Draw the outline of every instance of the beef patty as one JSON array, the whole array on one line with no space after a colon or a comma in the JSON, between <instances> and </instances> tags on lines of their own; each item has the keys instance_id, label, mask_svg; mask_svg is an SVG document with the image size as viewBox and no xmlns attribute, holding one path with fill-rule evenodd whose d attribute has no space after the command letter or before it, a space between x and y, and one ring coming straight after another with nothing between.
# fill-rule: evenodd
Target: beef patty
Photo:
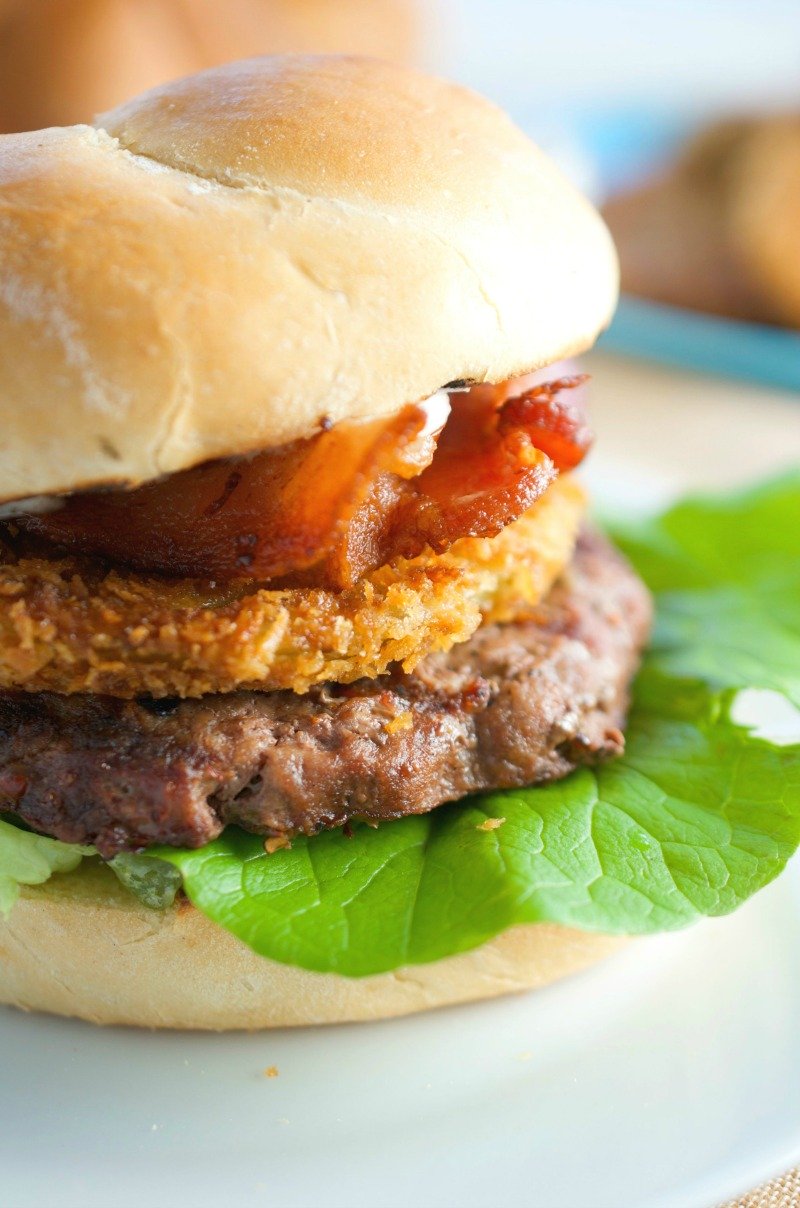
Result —
<instances>
[{"instance_id":1,"label":"beef patty","mask_svg":"<svg viewBox=\"0 0 800 1208\"><path fill-rule=\"evenodd\" d=\"M301 696L288 692L238 692L184 700L130 702L104 696L0 693L0 803L34 828L66 841L94 844L105 857L159 843L196 847L214 838L230 822L263 835L310 833L357 818L384 820L425 811L474 791L519 786L563 777L577 765L591 764L621 753L628 689L650 622L650 602L645 588L617 552L602 538L592 533L581 538L573 562L529 622L482 626L469 641L423 660L411 674L397 672L347 685L325 684Z\"/></svg>"}]
</instances>

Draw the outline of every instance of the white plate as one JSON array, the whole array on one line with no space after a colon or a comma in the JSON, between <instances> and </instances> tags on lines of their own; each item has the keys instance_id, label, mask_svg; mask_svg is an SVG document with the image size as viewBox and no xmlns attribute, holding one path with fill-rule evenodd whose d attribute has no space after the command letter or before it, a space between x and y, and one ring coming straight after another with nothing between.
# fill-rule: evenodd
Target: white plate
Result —
<instances>
[{"instance_id":1,"label":"white plate","mask_svg":"<svg viewBox=\"0 0 800 1208\"><path fill-rule=\"evenodd\" d=\"M800 1159L800 864L736 914L677 935L636 942L606 965L544 992L395 1022L299 1032L214 1037L95 1030L77 1023L0 1012L4 1118L0 1147L0 1203L11 1208L136 1208L171 1205L304 1208L706 1208ZM592 475L598 490L619 507L657 503L687 487L730 485L800 458L800 409L776 395L603 358L593 359L596 425L603 436Z\"/></svg>"}]
</instances>

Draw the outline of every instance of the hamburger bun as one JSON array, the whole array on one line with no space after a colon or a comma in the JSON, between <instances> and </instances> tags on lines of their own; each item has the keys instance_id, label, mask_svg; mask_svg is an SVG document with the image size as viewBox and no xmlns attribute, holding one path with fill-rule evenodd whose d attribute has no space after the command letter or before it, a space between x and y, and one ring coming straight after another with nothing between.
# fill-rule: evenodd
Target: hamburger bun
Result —
<instances>
[{"instance_id":1,"label":"hamburger bun","mask_svg":"<svg viewBox=\"0 0 800 1208\"><path fill-rule=\"evenodd\" d=\"M26 888L8 919L0 920L0 1003L81 1018L94 1023L164 1028L217 1030L250 1029L374 1020L541 987L588 966L613 952L626 941L545 924L515 927L473 951L428 964L358 979L284 966L260 956L185 901L165 911L150 910L120 886L113 874L94 861L86 861L77 872L54 877L44 886Z\"/></svg>"},{"instance_id":2,"label":"hamburger bun","mask_svg":"<svg viewBox=\"0 0 800 1208\"><path fill-rule=\"evenodd\" d=\"M498 108L460 87L369 59L275 57L230 64L156 89L88 125L5 136L0 141L0 412L4 435L0 464L0 502L107 484L137 484L211 459L272 447L315 433L323 423L392 413L455 380L500 381L587 348L610 319L617 293L616 261L610 236L592 208Z\"/></svg>"}]
</instances>

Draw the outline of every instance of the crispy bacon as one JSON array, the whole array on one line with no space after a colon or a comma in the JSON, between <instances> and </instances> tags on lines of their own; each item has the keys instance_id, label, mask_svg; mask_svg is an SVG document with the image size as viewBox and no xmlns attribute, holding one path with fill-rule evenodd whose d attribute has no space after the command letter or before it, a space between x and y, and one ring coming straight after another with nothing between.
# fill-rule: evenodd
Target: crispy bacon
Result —
<instances>
[{"instance_id":1,"label":"crispy bacon","mask_svg":"<svg viewBox=\"0 0 800 1208\"><path fill-rule=\"evenodd\" d=\"M525 431L533 444L550 458L561 472L578 466L591 446L593 439L577 389L588 380L588 375L576 375L550 383L541 384L510 397L503 403L499 421L499 430L502 434L521 429Z\"/></svg>"},{"instance_id":2,"label":"crispy bacon","mask_svg":"<svg viewBox=\"0 0 800 1208\"><path fill-rule=\"evenodd\" d=\"M591 444L577 389L585 379L576 377L538 385L514 395L513 384L477 388L454 396L451 415L440 434L426 434L426 411L412 405L390 419L337 425L315 437L245 459L209 463L134 490L75 494L57 511L15 520L22 528L70 550L104 557L116 563L164 575L222 580L246 578L281 586L314 585L343 589L371 569L399 556L414 557L429 546L439 553L463 536L494 536L531 506L560 471L577 465Z\"/></svg>"},{"instance_id":3,"label":"crispy bacon","mask_svg":"<svg viewBox=\"0 0 800 1208\"><path fill-rule=\"evenodd\" d=\"M393 530L398 553L418 544L414 533L424 534L424 543L441 553L457 536L493 536L518 517L540 496L559 471L572 468L580 462L592 442L576 389L587 380L583 375L538 385L518 395L508 395L506 383L498 390L477 387L458 400L442 433L432 462L414 481L414 495L401 510L401 523Z\"/></svg>"},{"instance_id":4,"label":"crispy bacon","mask_svg":"<svg viewBox=\"0 0 800 1208\"><path fill-rule=\"evenodd\" d=\"M267 581L301 571L324 558L379 474L404 467L402 452L418 437L426 418L422 410L411 406L389 420L335 426L310 440L302 440L251 458L211 462L132 490L83 493L70 496L60 510L15 520L23 528L75 552L99 555L113 562L172 576L228 579L241 577Z\"/></svg>"}]
</instances>

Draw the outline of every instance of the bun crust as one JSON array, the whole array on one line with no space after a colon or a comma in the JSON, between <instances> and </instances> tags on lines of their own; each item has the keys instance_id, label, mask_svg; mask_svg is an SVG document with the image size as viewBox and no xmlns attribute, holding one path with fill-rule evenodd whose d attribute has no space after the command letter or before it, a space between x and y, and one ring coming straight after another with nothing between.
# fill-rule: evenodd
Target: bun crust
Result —
<instances>
[{"instance_id":1,"label":"bun crust","mask_svg":"<svg viewBox=\"0 0 800 1208\"><path fill-rule=\"evenodd\" d=\"M545 924L513 928L475 951L430 964L361 979L305 971L263 959L187 903L163 912L150 911L118 885L111 871L87 862L77 872L55 877L44 886L26 889L7 920L0 921L0 1003L81 1018L95 1023L205 1030L255 1029L379 1019L535 988L577 971L611 953L625 941Z\"/></svg>"},{"instance_id":2,"label":"bun crust","mask_svg":"<svg viewBox=\"0 0 800 1208\"><path fill-rule=\"evenodd\" d=\"M322 422L390 413L456 379L498 381L585 349L608 322L616 299L617 273L613 246L600 218L521 132L493 105L460 87L369 59L275 57L230 64L154 90L99 119L97 128L78 126L0 138L0 501L115 482L135 484L214 458L278 445L314 433Z\"/></svg>"}]
</instances>

